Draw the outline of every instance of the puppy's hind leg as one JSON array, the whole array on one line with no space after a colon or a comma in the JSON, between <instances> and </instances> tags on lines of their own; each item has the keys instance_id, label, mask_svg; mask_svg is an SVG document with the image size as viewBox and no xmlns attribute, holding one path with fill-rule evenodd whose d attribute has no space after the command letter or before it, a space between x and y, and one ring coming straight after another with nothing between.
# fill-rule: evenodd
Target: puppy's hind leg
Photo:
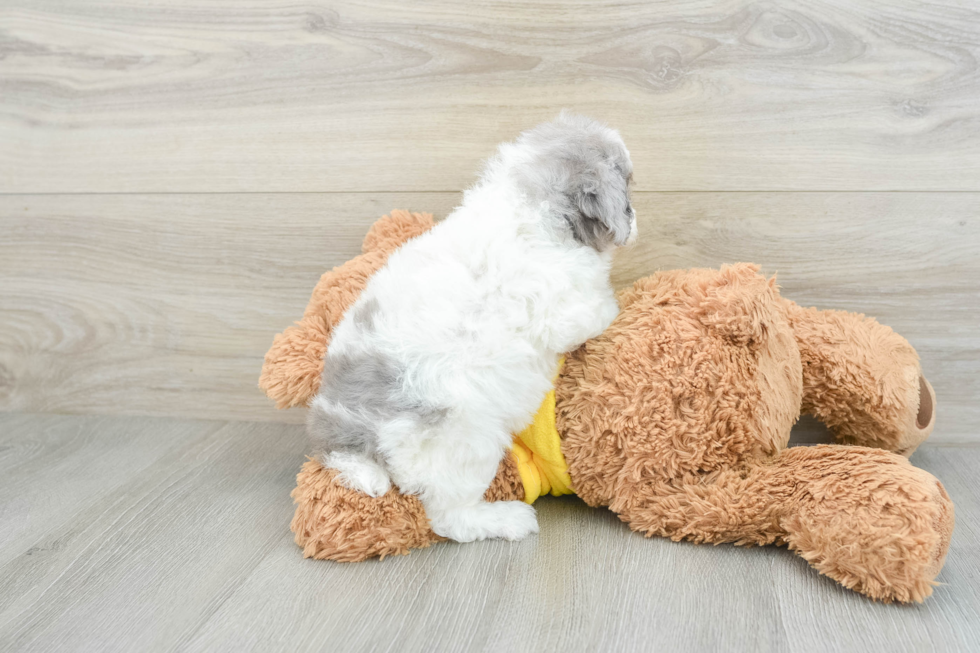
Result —
<instances>
[{"instance_id":1,"label":"puppy's hind leg","mask_svg":"<svg viewBox=\"0 0 980 653\"><path fill-rule=\"evenodd\" d=\"M496 473L510 435L502 434L489 437L461 429L457 424L452 430L424 440L393 455L388 456L389 467L395 480L403 490L407 487L419 495L434 533L456 541L465 542L495 538L518 540L538 531L536 513L532 506L521 501L485 502L484 495Z\"/></svg>"},{"instance_id":2,"label":"puppy's hind leg","mask_svg":"<svg viewBox=\"0 0 980 653\"><path fill-rule=\"evenodd\" d=\"M319 395L311 402L307 422L307 429L318 457L323 466L339 471L338 480L345 486L373 497L378 497L388 492L391 486L389 475L373 454L376 428L372 422Z\"/></svg>"},{"instance_id":3,"label":"puppy's hind leg","mask_svg":"<svg viewBox=\"0 0 980 653\"><path fill-rule=\"evenodd\" d=\"M423 502L429 515L432 529L437 534L459 542L468 542L496 538L511 540L519 540L539 530L534 508L529 504L519 501L486 502L482 500L471 505L436 508L431 501Z\"/></svg>"},{"instance_id":4,"label":"puppy's hind leg","mask_svg":"<svg viewBox=\"0 0 980 653\"><path fill-rule=\"evenodd\" d=\"M336 451L320 456L320 461L325 467L334 469L339 472L337 479L344 486L354 490L362 492L372 497L379 497L387 493L391 487L390 479L385 469L375 461L365 456L350 452Z\"/></svg>"}]
</instances>

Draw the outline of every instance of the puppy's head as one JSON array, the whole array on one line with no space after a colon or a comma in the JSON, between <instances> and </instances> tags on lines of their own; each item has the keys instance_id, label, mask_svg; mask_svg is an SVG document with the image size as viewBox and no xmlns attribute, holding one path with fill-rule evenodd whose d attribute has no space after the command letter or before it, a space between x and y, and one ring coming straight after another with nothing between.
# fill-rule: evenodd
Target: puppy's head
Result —
<instances>
[{"instance_id":1,"label":"puppy's head","mask_svg":"<svg viewBox=\"0 0 980 653\"><path fill-rule=\"evenodd\" d=\"M518 186L532 202L548 207L546 212L568 228L579 243L603 251L630 243L636 238L636 217L630 199L629 187L632 179L632 165L629 153L617 132L589 118L563 112L559 117L525 132L511 145L510 172Z\"/></svg>"}]
</instances>

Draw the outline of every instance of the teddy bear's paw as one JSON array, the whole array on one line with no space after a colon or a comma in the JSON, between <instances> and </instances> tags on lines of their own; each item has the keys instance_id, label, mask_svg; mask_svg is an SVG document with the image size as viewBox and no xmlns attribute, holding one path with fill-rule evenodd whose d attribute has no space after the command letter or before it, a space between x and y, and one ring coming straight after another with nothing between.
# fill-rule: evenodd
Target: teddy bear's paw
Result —
<instances>
[{"instance_id":1,"label":"teddy bear's paw","mask_svg":"<svg viewBox=\"0 0 980 653\"><path fill-rule=\"evenodd\" d=\"M531 505L518 501L504 501L491 503L480 503L474 506L441 511L430 516L432 530L439 535L460 542L468 542L489 539L519 540L539 530L535 510Z\"/></svg>"}]
</instances>

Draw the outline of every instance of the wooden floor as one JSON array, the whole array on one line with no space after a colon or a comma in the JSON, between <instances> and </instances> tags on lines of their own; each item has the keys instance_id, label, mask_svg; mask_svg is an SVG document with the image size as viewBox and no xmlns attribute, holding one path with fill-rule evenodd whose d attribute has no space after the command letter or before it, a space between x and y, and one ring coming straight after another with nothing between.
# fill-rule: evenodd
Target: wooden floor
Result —
<instances>
[{"instance_id":1,"label":"wooden floor","mask_svg":"<svg viewBox=\"0 0 980 653\"><path fill-rule=\"evenodd\" d=\"M573 497L538 502L541 533L522 542L446 543L402 557L352 564L305 560L288 531L294 475L303 460L304 435L295 425L136 417L0 415L0 651L536 651L975 651L980 649L980 446L924 446L912 460L942 479L957 508L957 526L936 593L921 606L877 605L819 575L785 549L700 546L638 536L607 511L591 509Z\"/></svg>"},{"instance_id":2,"label":"wooden floor","mask_svg":"<svg viewBox=\"0 0 980 653\"><path fill-rule=\"evenodd\" d=\"M978 651L980 640L980 113L980 11L963 0L650 1L272 0L7 0L0 4L0 651L269 650L525 650ZM541 535L517 544L442 545L402 558L351 566L304 561L291 540L289 492L303 456L302 411L277 412L255 385L272 336L300 317L319 274L357 254L367 226L394 207L447 215L496 145L564 108L597 117L620 130L634 158L640 241L616 260L613 280L619 288L658 270L751 261L778 277L784 295L803 304L867 313L910 339L938 396L937 428L912 461L940 477L956 504L958 525L936 595L921 607L881 606L835 586L784 550L700 547L635 537L612 516L571 499L540 502ZM806 421L798 441L819 440L822 431Z\"/></svg>"}]
</instances>

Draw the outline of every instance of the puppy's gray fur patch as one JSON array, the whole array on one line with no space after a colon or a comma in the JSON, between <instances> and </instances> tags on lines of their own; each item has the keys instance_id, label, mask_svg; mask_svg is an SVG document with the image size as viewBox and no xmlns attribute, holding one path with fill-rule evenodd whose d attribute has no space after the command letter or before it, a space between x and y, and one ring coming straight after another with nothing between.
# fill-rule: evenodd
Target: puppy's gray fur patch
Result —
<instances>
[{"instance_id":1,"label":"puppy's gray fur patch","mask_svg":"<svg viewBox=\"0 0 980 653\"><path fill-rule=\"evenodd\" d=\"M351 355L327 353L318 397L327 399L312 402L307 420L308 430L315 453L346 452L371 458L379 462L384 462L379 447L378 430L384 423L396 417L411 417L421 426L431 426L446 418L446 408L427 406L410 398L403 390L404 369L397 366L393 360L377 353ZM373 318L379 307L368 304L358 307L364 314L354 313L353 319L365 321ZM371 326L365 323L362 327L369 330Z\"/></svg>"},{"instance_id":2,"label":"puppy's gray fur patch","mask_svg":"<svg viewBox=\"0 0 980 653\"><path fill-rule=\"evenodd\" d=\"M380 307L376 298L370 298L361 302L357 302L353 308L352 318L356 326L367 331L373 331L375 326L375 319L380 309Z\"/></svg>"}]
</instances>

